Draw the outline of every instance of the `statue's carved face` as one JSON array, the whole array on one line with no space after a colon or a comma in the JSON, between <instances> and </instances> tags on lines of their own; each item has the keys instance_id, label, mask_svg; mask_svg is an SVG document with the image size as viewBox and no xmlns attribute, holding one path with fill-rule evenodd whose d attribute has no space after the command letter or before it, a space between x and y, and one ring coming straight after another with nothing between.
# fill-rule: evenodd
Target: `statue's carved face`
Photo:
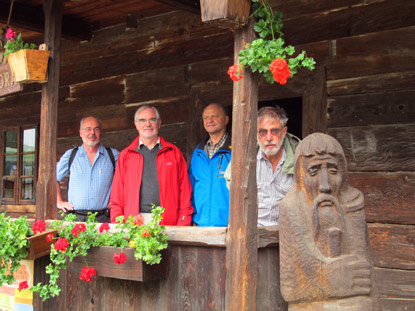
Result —
<instances>
[{"instance_id":1,"label":"statue's carved face","mask_svg":"<svg viewBox=\"0 0 415 311\"><path fill-rule=\"evenodd\" d=\"M343 173L340 168L339 159L329 154L324 154L322 155L317 155L310 157L303 157L303 177L305 190L308 198L315 206L326 207L332 207L337 202L339 202L341 188L343 177Z\"/></svg>"}]
</instances>

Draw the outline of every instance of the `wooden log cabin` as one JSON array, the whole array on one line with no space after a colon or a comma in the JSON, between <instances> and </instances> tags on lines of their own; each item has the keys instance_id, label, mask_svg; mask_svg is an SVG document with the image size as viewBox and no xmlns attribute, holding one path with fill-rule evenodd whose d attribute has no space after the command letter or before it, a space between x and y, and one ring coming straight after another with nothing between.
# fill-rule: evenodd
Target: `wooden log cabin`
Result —
<instances>
[{"instance_id":1,"label":"wooden log cabin","mask_svg":"<svg viewBox=\"0 0 415 311\"><path fill-rule=\"evenodd\" d=\"M249 38L249 28L240 26L248 20L238 16L241 7L251 4L249 0L212 1L207 6L211 13L201 13L199 0L83 0L79 1L15 0L9 24L10 0L0 0L0 22L2 27L9 25L22 33L25 41L46 42L50 48L49 83L13 85L2 68L0 84L0 144L1 210L15 217L25 215L33 218L56 219L55 164L65 150L80 144L78 125L82 116L95 115L101 118L103 126L103 144L122 150L138 135L133 124L133 112L142 104L154 104L160 110L162 121L161 136L178 145L188 161L196 143L203 137L204 131L200 120L203 107L210 102L221 102L233 117L233 158L237 166L249 168L242 175L234 168L230 207L230 224L228 228L168 228L170 247L168 278L160 281L138 282L99 277L86 285L68 270L61 279L62 295L44 302L35 298L35 310L288 310L279 290L278 227L256 228L256 192L254 151L257 107L278 104L287 110L290 118L288 130L302 137L317 130L332 135L342 144L347 156L350 183L364 193L369 235L383 311L415 310L415 134L415 2L404 0L316 0L269 0L273 8L284 13L284 32L287 43L304 50L318 62L313 72L300 72L284 86L266 83L261 77L246 72L247 78L233 84L226 73L245 38ZM18 158L29 159L16 161L16 168L9 166L5 137L21 142L28 140L33 149L18 151ZM41 280L46 262L45 258L35 260L35 279ZM224 5L228 14L211 17ZM17 182L9 183L17 168Z\"/></svg>"}]
</instances>

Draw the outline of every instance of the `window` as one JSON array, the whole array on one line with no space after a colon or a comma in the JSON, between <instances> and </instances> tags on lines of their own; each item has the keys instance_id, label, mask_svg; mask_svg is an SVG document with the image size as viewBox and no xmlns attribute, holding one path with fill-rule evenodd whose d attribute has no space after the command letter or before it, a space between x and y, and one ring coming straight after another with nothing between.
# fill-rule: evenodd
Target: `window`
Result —
<instances>
[{"instance_id":1,"label":"window","mask_svg":"<svg viewBox=\"0 0 415 311\"><path fill-rule=\"evenodd\" d=\"M1 152L1 193L0 195L2 204L31 204L35 203L35 196L37 173L38 135L37 126L26 126L22 127L5 128L2 132L2 140L3 144Z\"/></svg>"}]
</instances>

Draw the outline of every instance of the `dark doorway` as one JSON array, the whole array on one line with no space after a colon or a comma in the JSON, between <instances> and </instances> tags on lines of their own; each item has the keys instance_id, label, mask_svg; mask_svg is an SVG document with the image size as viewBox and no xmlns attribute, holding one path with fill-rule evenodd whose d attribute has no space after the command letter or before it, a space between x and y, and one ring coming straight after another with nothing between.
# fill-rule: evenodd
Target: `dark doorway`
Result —
<instances>
[{"instance_id":1,"label":"dark doorway","mask_svg":"<svg viewBox=\"0 0 415 311\"><path fill-rule=\"evenodd\" d=\"M296 97L294 98L279 99L277 100L263 101L258 103L258 110L265 106L270 106L274 107L277 105L285 110L289 119L287 125L289 133L293 134L302 140L302 97Z\"/></svg>"}]
</instances>

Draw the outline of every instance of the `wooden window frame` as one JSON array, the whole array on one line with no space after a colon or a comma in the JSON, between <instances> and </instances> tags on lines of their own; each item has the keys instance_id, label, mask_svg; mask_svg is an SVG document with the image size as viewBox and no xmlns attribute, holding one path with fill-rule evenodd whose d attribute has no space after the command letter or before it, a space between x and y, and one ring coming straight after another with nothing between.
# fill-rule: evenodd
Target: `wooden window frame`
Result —
<instances>
[{"instance_id":1,"label":"wooden window frame","mask_svg":"<svg viewBox=\"0 0 415 311\"><path fill-rule=\"evenodd\" d=\"M6 126L1 128L1 133L2 137L0 147L0 178L1 182L0 187L0 195L1 205L9 206L26 205L32 205L36 203L36 186L38 174L39 139L39 128L38 124L26 124L28 125L16 126ZM17 140L17 173L15 177L14 196L13 198L3 198L3 179L6 177L4 172L6 132L17 131L18 135ZM35 152L23 152L23 139L24 131L30 129L35 129ZM28 154L34 154L34 170L32 175L22 175L23 156ZM21 196L22 186L24 178L33 178L33 199L22 199Z\"/></svg>"}]
</instances>

